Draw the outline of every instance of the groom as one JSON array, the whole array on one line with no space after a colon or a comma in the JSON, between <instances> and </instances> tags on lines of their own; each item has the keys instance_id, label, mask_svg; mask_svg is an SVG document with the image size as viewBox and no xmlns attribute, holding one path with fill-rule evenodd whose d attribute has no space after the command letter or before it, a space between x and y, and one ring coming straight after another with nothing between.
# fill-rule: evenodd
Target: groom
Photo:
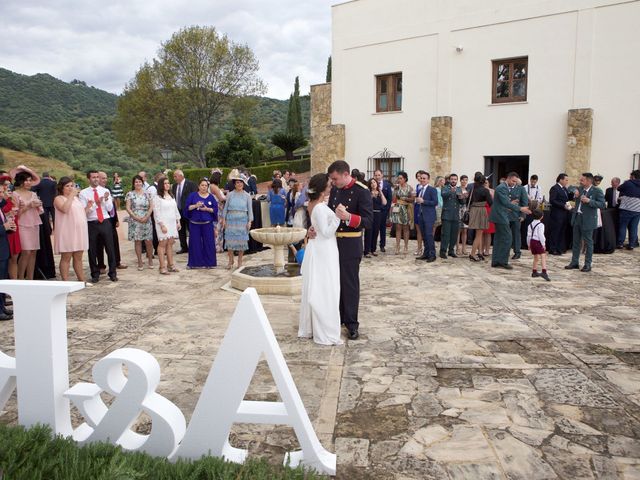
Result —
<instances>
[{"instance_id":1,"label":"groom","mask_svg":"<svg viewBox=\"0 0 640 480\"><path fill-rule=\"evenodd\" d=\"M372 195L366 186L356 181L350 174L350 165L343 160L337 160L330 165L328 169L329 177L333 185L330 194L328 206L335 211L336 215L341 221L336 233L340 265L340 309L341 323L345 325L348 330L348 338L352 340L359 338L358 310L360 289L359 268L363 252L363 243L362 236L364 229L372 227L373 218Z\"/></svg>"}]
</instances>

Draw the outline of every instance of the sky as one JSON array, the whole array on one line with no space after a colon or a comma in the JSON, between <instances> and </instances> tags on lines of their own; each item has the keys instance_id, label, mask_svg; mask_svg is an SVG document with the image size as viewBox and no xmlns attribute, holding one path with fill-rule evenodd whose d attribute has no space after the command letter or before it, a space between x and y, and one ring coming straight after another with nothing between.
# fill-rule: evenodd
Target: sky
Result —
<instances>
[{"instance_id":1,"label":"sky","mask_svg":"<svg viewBox=\"0 0 640 480\"><path fill-rule=\"evenodd\" d=\"M155 58L160 45L183 27L193 25L212 26L235 42L249 45L260 63L259 75L267 84L269 97L287 99L292 91L295 75L300 77L301 94L308 94L310 85L325 82L327 60L331 52L331 6L340 0L154 0L0 0L0 67L22 74L47 73L64 81L83 80L89 85L118 94L143 63Z\"/></svg>"}]
</instances>

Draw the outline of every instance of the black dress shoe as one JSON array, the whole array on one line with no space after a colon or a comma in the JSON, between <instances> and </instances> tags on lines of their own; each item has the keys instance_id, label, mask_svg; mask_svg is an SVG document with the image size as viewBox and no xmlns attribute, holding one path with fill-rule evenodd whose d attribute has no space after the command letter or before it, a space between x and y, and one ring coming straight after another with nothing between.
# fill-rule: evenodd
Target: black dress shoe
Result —
<instances>
[{"instance_id":1,"label":"black dress shoe","mask_svg":"<svg viewBox=\"0 0 640 480\"><path fill-rule=\"evenodd\" d=\"M359 333L357 329L355 330L350 330L348 334L348 338L351 340L355 340L359 338Z\"/></svg>"},{"instance_id":2,"label":"black dress shoe","mask_svg":"<svg viewBox=\"0 0 640 480\"><path fill-rule=\"evenodd\" d=\"M547 272L543 272L540 274L540 278L541 277L547 281L551 281L549 276L548 276Z\"/></svg>"},{"instance_id":3,"label":"black dress shoe","mask_svg":"<svg viewBox=\"0 0 640 480\"><path fill-rule=\"evenodd\" d=\"M512 260L516 260L521 258L521 253L518 253L514 254L511 258Z\"/></svg>"},{"instance_id":4,"label":"black dress shoe","mask_svg":"<svg viewBox=\"0 0 640 480\"><path fill-rule=\"evenodd\" d=\"M6 321L11 320L13 319L13 315L3 314L5 313L0 313L0 321Z\"/></svg>"},{"instance_id":5,"label":"black dress shoe","mask_svg":"<svg viewBox=\"0 0 640 480\"><path fill-rule=\"evenodd\" d=\"M99 277L92 277L90 281L91 283L95 283L94 284L99 282Z\"/></svg>"},{"instance_id":6,"label":"black dress shoe","mask_svg":"<svg viewBox=\"0 0 640 480\"><path fill-rule=\"evenodd\" d=\"M448 253L448 256L454 258L458 258L458 255L454 252L452 253Z\"/></svg>"},{"instance_id":7,"label":"black dress shoe","mask_svg":"<svg viewBox=\"0 0 640 480\"><path fill-rule=\"evenodd\" d=\"M626 245L628 246L623 247L627 250L631 250L630 251L634 250L634 247L632 246Z\"/></svg>"},{"instance_id":8,"label":"black dress shoe","mask_svg":"<svg viewBox=\"0 0 640 480\"><path fill-rule=\"evenodd\" d=\"M416 260L428 260L429 257L426 255L422 255L418 257L416 257Z\"/></svg>"},{"instance_id":9,"label":"black dress shoe","mask_svg":"<svg viewBox=\"0 0 640 480\"><path fill-rule=\"evenodd\" d=\"M539 277L542 275L536 271L533 271L531 277L534 278Z\"/></svg>"},{"instance_id":10,"label":"black dress shoe","mask_svg":"<svg viewBox=\"0 0 640 480\"><path fill-rule=\"evenodd\" d=\"M513 268L511 265L507 264L495 264L497 265L492 265L492 267L497 268L502 268L508 270L512 270Z\"/></svg>"},{"instance_id":11,"label":"black dress shoe","mask_svg":"<svg viewBox=\"0 0 640 480\"><path fill-rule=\"evenodd\" d=\"M616 245L616 249L622 249L624 248L622 244L618 245Z\"/></svg>"},{"instance_id":12,"label":"black dress shoe","mask_svg":"<svg viewBox=\"0 0 640 480\"><path fill-rule=\"evenodd\" d=\"M188 253L188 250L180 249L182 250L177 251L176 254L184 254Z\"/></svg>"},{"instance_id":13,"label":"black dress shoe","mask_svg":"<svg viewBox=\"0 0 640 480\"><path fill-rule=\"evenodd\" d=\"M426 259L426 262L431 263L436 261L436 257L434 256L432 257L430 257Z\"/></svg>"},{"instance_id":14,"label":"black dress shoe","mask_svg":"<svg viewBox=\"0 0 640 480\"><path fill-rule=\"evenodd\" d=\"M380 247L380 251L384 253L386 252L385 247Z\"/></svg>"},{"instance_id":15,"label":"black dress shoe","mask_svg":"<svg viewBox=\"0 0 640 480\"><path fill-rule=\"evenodd\" d=\"M567 270L575 269L579 269L580 268L579 265L575 264L571 264L564 267Z\"/></svg>"},{"instance_id":16,"label":"black dress shoe","mask_svg":"<svg viewBox=\"0 0 640 480\"><path fill-rule=\"evenodd\" d=\"M445 259L447 259L447 254L443 252L440 252L439 254L440 258Z\"/></svg>"},{"instance_id":17,"label":"black dress shoe","mask_svg":"<svg viewBox=\"0 0 640 480\"><path fill-rule=\"evenodd\" d=\"M590 272L591 270L591 266L585 265L584 265L581 270L583 272Z\"/></svg>"},{"instance_id":18,"label":"black dress shoe","mask_svg":"<svg viewBox=\"0 0 640 480\"><path fill-rule=\"evenodd\" d=\"M109 276L109 277L112 282L116 282L118 281L118 277L115 275L111 275L113 276Z\"/></svg>"}]
</instances>

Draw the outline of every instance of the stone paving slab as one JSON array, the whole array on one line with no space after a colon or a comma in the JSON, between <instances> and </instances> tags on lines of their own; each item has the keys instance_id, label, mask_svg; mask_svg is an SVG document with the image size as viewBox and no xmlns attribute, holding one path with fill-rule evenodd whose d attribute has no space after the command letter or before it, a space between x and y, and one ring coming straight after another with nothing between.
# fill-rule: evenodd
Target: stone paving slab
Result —
<instances>
[{"instance_id":1,"label":"stone paving slab","mask_svg":"<svg viewBox=\"0 0 640 480\"><path fill-rule=\"evenodd\" d=\"M338 479L640 479L640 345L638 253L625 251L596 256L592 273L564 272L569 256L549 258L550 282L530 278L531 257L526 252L509 273L459 258L428 264L388 253L362 262L361 339L336 347L326 347L296 338L299 297L260 297L310 416L325 447L338 454ZM103 282L69 296L68 316L71 383L91 380L91 368L97 360L119 347L143 348L156 356L163 370L158 392L178 405L190 417L238 299L237 292L224 287L230 279L228 270L186 271L186 256L178 256L179 275L160 276L155 269L138 272L134 267L119 272L119 283ZM285 451L299 447L289 427L241 424L233 427L231 443L279 464ZM259 366L245 398L255 400L280 399L264 360ZM0 322L0 350L12 353L13 322ZM15 397L0 414L2 423L16 423ZM246 258L247 265L269 263L272 254L268 250ZM134 265L132 246L123 240L124 261ZM142 416L136 426L139 432L149 431L149 419ZM74 411L74 425L81 421Z\"/></svg>"}]
</instances>

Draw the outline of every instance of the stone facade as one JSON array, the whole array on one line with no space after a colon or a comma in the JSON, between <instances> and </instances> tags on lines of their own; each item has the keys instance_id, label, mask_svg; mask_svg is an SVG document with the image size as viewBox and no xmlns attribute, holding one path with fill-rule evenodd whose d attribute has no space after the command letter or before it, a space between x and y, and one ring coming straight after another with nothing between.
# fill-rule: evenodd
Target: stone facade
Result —
<instances>
[{"instance_id":1,"label":"stone facade","mask_svg":"<svg viewBox=\"0 0 640 480\"><path fill-rule=\"evenodd\" d=\"M593 110L590 108L574 109L568 111L567 148L565 163L565 171L569 177L572 184L576 184L582 173L590 171L591 165L592 130L593 124Z\"/></svg>"},{"instance_id":2,"label":"stone facade","mask_svg":"<svg viewBox=\"0 0 640 480\"><path fill-rule=\"evenodd\" d=\"M327 168L333 161L345 158L345 126L340 124L335 125L331 123L331 83L310 86L311 87L311 174L326 171Z\"/></svg>"},{"instance_id":3,"label":"stone facade","mask_svg":"<svg viewBox=\"0 0 640 480\"><path fill-rule=\"evenodd\" d=\"M438 175L445 176L451 173L452 155L452 117L446 116L431 118L430 142L430 159L429 166L432 180Z\"/></svg>"}]
</instances>

